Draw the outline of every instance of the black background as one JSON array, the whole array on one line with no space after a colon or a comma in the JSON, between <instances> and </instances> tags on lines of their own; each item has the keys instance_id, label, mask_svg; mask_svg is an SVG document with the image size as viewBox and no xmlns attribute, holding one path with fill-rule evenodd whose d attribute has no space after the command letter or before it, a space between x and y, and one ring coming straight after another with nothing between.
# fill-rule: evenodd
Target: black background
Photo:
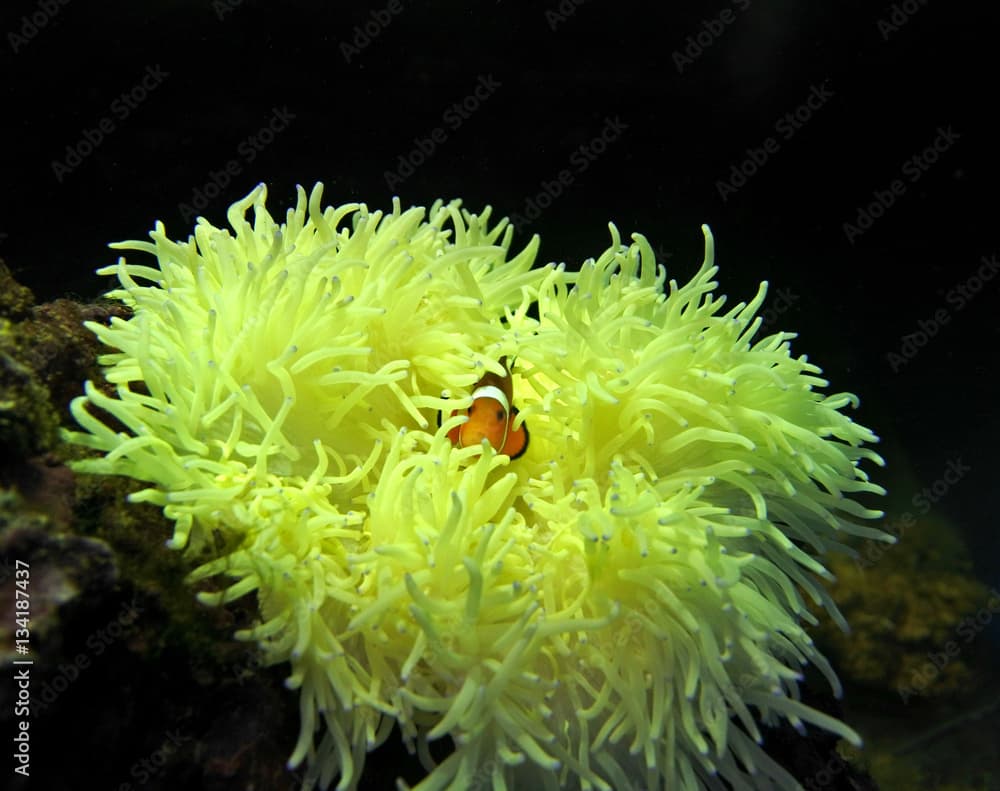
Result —
<instances>
[{"instance_id":1,"label":"black background","mask_svg":"<svg viewBox=\"0 0 1000 791\"><path fill-rule=\"evenodd\" d=\"M397 193L405 206L458 196L474 211L490 203L498 216L521 212L612 118L627 127L514 242L519 246L535 231L543 236L540 259L577 263L606 249L610 220L625 234L640 230L662 254L671 277L686 280L703 256L700 223L709 223L716 237L721 293L748 300L761 279L794 300L768 327L801 332L792 348L823 367L834 391L851 390L863 399L858 418L883 436L890 510L914 510L913 499L957 461L971 469L933 506L932 516L953 521L973 550L977 574L991 586L1000 582L997 468L997 279L959 311L947 297L988 257L1000 253L997 225L996 14L991 4L852 2L711 2L665 10L651 3L401 3L398 15L377 4L159 2L43 3L4 3L0 46L3 87L0 254L42 300L70 294L89 300L110 285L92 271L116 260L108 242L143 237L158 219L175 238L186 238L193 224L183 209L234 159L240 172L197 212L222 226L228 204L264 181L275 216L294 203L294 185L326 182L325 203L359 200L383 209ZM905 189L866 232L849 241L843 228L898 177ZM736 193L721 197L718 184L771 136L779 147ZM887 356L941 309L949 320L914 357L895 369ZM448 135L411 175L390 187L385 176L438 126ZM501 85L456 129L446 123L444 114L487 77ZM55 166L107 115L116 126L78 165L57 175ZM122 118L115 100L139 84L149 67L169 75ZM775 126L821 88L829 96L788 139ZM294 117L250 162L246 150L277 107ZM912 159L939 137L941 129L958 135L915 182Z\"/></svg>"}]
</instances>

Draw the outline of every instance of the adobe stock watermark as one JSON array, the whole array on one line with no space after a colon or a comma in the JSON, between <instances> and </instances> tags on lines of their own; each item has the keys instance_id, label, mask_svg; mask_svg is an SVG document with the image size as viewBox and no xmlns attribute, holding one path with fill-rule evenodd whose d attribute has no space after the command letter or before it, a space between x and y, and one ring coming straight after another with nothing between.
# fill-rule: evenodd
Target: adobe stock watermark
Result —
<instances>
[{"instance_id":1,"label":"adobe stock watermark","mask_svg":"<svg viewBox=\"0 0 1000 791\"><path fill-rule=\"evenodd\" d=\"M737 12L744 13L751 4L751 0L731 0L731 5L737 9L725 7L716 16L709 19L702 19L700 29L695 33L687 37L682 49L675 49L672 54L672 59L678 74L682 74L685 69L693 65L697 59L719 39L736 20Z\"/></svg>"},{"instance_id":2,"label":"adobe stock watermark","mask_svg":"<svg viewBox=\"0 0 1000 791\"><path fill-rule=\"evenodd\" d=\"M760 327L758 330L758 335L769 328L782 316L794 307L801 297L796 293L787 287L777 289L775 299L766 303L767 307L759 313L762 320Z\"/></svg>"},{"instance_id":3,"label":"adobe stock watermark","mask_svg":"<svg viewBox=\"0 0 1000 791\"><path fill-rule=\"evenodd\" d=\"M511 215L510 219L515 228L524 229L538 219L544 211L548 208L619 139L630 127L616 115L614 118L606 117L601 131L585 143L577 147L569 157L568 166L561 169L550 178L542 181L539 186L539 191L526 199L520 211Z\"/></svg>"},{"instance_id":4,"label":"adobe stock watermark","mask_svg":"<svg viewBox=\"0 0 1000 791\"><path fill-rule=\"evenodd\" d=\"M110 103L107 114L103 115L94 126L82 129L80 136L74 143L66 146L65 153L61 159L52 160L50 165L57 182L61 183L116 131L135 111L171 74L157 65L147 66L144 75L135 85L123 92Z\"/></svg>"},{"instance_id":5,"label":"adobe stock watermark","mask_svg":"<svg viewBox=\"0 0 1000 791\"><path fill-rule=\"evenodd\" d=\"M61 663L53 676L43 684L40 693L33 696L31 704L31 717L37 717L51 706L91 665L92 659L100 656L116 642L129 634L143 611L133 598L132 602L123 604L118 614L103 627L94 631L86 638L85 645L88 651L79 653L67 663Z\"/></svg>"},{"instance_id":6,"label":"adobe stock watermark","mask_svg":"<svg viewBox=\"0 0 1000 791\"><path fill-rule=\"evenodd\" d=\"M224 21L225 17L239 9L246 0L213 0L212 5L212 9L216 16L217 20Z\"/></svg>"},{"instance_id":7,"label":"adobe stock watermark","mask_svg":"<svg viewBox=\"0 0 1000 791\"><path fill-rule=\"evenodd\" d=\"M889 520L881 529L901 540L905 533L917 523L917 516L925 515L971 472L972 468L959 457L947 461L940 475L930 484L923 487L913 495L910 502L914 511L907 511ZM872 567L895 545L872 539L867 539L855 558L855 564L863 571Z\"/></svg>"},{"instance_id":8,"label":"adobe stock watermark","mask_svg":"<svg viewBox=\"0 0 1000 791\"><path fill-rule=\"evenodd\" d=\"M493 759L489 759L476 769L475 773L469 782L468 791L481 791L492 787L492 777L493 773L498 767L497 762Z\"/></svg>"},{"instance_id":9,"label":"adobe stock watermark","mask_svg":"<svg viewBox=\"0 0 1000 791\"><path fill-rule=\"evenodd\" d=\"M893 373L897 373L918 355L951 321L955 314L961 311L990 283L995 279L1000 269L997 253L989 256L982 256L979 265L974 272L946 292L945 297L946 305L936 309L929 318L918 320L916 330L901 336L899 349L886 353L886 360Z\"/></svg>"},{"instance_id":10,"label":"adobe stock watermark","mask_svg":"<svg viewBox=\"0 0 1000 791\"><path fill-rule=\"evenodd\" d=\"M233 678L239 686L242 686L250 680L261 669L266 667L263 655L261 651L255 647L249 647L243 652L242 661L231 664L230 669Z\"/></svg>"},{"instance_id":11,"label":"adobe stock watermark","mask_svg":"<svg viewBox=\"0 0 1000 791\"><path fill-rule=\"evenodd\" d=\"M906 705L913 696L922 695L933 682L938 678L945 668L961 654L964 646L968 645L989 626L993 619L1000 611L1000 591L994 588L989 591L990 597L977 611L963 618L954 629L954 637L947 641L936 650L927 653L927 660L911 671L909 682L897 687L897 691Z\"/></svg>"},{"instance_id":12,"label":"adobe stock watermark","mask_svg":"<svg viewBox=\"0 0 1000 791\"><path fill-rule=\"evenodd\" d=\"M129 777L135 782L124 782L117 786L113 791L133 791L145 785L151 780L161 774L168 761L179 752L183 745L194 740L193 736L176 729L166 731L163 741L157 749L133 763L129 770Z\"/></svg>"},{"instance_id":13,"label":"adobe stock watermark","mask_svg":"<svg viewBox=\"0 0 1000 791\"><path fill-rule=\"evenodd\" d=\"M340 42L339 51L348 65L375 41L404 9L401 0L390 0L384 8L371 10L365 23L354 26L350 40L344 40Z\"/></svg>"},{"instance_id":14,"label":"adobe stock watermark","mask_svg":"<svg viewBox=\"0 0 1000 791\"><path fill-rule=\"evenodd\" d=\"M33 11L21 17L19 26L16 30L7 32L7 39L13 54L16 54L38 36L71 0L40 0Z\"/></svg>"},{"instance_id":15,"label":"adobe stock watermark","mask_svg":"<svg viewBox=\"0 0 1000 791\"><path fill-rule=\"evenodd\" d=\"M669 250L661 244L653 247L654 256L657 263L661 264L674 257L674 253L670 250Z\"/></svg>"},{"instance_id":16,"label":"adobe stock watermark","mask_svg":"<svg viewBox=\"0 0 1000 791\"><path fill-rule=\"evenodd\" d=\"M558 4L545 10L545 18L551 31L555 31L563 24L573 17L579 7L585 4L588 0L559 0Z\"/></svg>"},{"instance_id":17,"label":"adobe stock watermark","mask_svg":"<svg viewBox=\"0 0 1000 791\"><path fill-rule=\"evenodd\" d=\"M241 140L235 151L236 156L227 160L217 169L210 170L206 182L194 188L188 200L177 203L177 209L186 223L190 222L224 192L236 177L243 173L245 167L249 165L287 129L297 116L284 105L273 107L270 116L256 131Z\"/></svg>"},{"instance_id":18,"label":"adobe stock watermark","mask_svg":"<svg viewBox=\"0 0 1000 791\"><path fill-rule=\"evenodd\" d=\"M938 127L934 139L920 151L907 158L900 167L900 176L892 179L886 187L874 190L871 201L857 208L854 222L845 221L842 225L842 229L849 243L854 244L857 238L864 234L901 198L906 194L909 185L917 183L962 136L949 126Z\"/></svg>"},{"instance_id":19,"label":"adobe stock watermark","mask_svg":"<svg viewBox=\"0 0 1000 791\"><path fill-rule=\"evenodd\" d=\"M829 788L839 774L850 768L849 764L835 751L834 751L828 761L815 774L803 781L803 786L806 791L821 791L821 789Z\"/></svg>"},{"instance_id":20,"label":"adobe stock watermark","mask_svg":"<svg viewBox=\"0 0 1000 791\"><path fill-rule=\"evenodd\" d=\"M449 139L449 132L456 132L503 84L491 74L478 76L478 80L474 89L459 101L454 102L445 109L441 117L441 125L436 126L425 134L413 138L413 147L397 158L395 170L385 170L383 175L388 190L394 191L437 151Z\"/></svg>"},{"instance_id":21,"label":"adobe stock watermark","mask_svg":"<svg viewBox=\"0 0 1000 791\"><path fill-rule=\"evenodd\" d=\"M927 5L928 0L905 0L893 4L876 22L876 26L883 40L886 41L910 21L921 9Z\"/></svg>"},{"instance_id":22,"label":"adobe stock watermark","mask_svg":"<svg viewBox=\"0 0 1000 791\"><path fill-rule=\"evenodd\" d=\"M781 150L782 142L788 142L797 134L834 95L833 90L828 86L829 80L825 80L818 85L811 85L807 97L793 109L781 116L773 125L774 135L767 136L759 145L746 149L746 157L730 166L728 178L717 179L715 183L716 190L724 203L755 175Z\"/></svg>"}]
</instances>

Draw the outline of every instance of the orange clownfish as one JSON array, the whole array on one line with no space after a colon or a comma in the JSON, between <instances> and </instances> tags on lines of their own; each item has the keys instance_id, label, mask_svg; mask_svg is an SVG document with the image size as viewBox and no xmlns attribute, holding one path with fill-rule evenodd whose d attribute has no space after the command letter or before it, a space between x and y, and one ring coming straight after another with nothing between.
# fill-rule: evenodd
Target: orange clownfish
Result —
<instances>
[{"instance_id":1,"label":"orange clownfish","mask_svg":"<svg viewBox=\"0 0 1000 791\"><path fill-rule=\"evenodd\" d=\"M503 377L488 371L477 383L472 393L473 403L465 412L468 416L468 421L448 431L448 437L457 448L480 445L483 439L487 439L494 449L515 459L522 455L527 448L529 437L525 422L514 430L512 423L519 410L512 405L513 395L512 382L506 358L501 358L500 362L506 373ZM450 415L458 414L457 410Z\"/></svg>"}]
</instances>

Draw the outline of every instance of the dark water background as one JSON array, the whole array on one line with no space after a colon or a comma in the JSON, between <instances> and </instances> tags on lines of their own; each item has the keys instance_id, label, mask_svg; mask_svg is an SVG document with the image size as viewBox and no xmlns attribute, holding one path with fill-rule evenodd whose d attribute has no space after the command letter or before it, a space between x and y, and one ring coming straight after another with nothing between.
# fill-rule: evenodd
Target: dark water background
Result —
<instances>
[{"instance_id":1,"label":"dark water background","mask_svg":"<svg viewBox=\"0 0 1000 791\"><path fill-rule=\"evenodd\" d=\"M0 10L2 101L0 255L41 300L70 294L89 299L109 285L92 271L115 260L107 242L143 237L158 219L175 238L187 237L194 212L223 225L226 206L263 180L275 216L294 202L294 185L326 182L325 203L361 200L382 208L397 194L405 206L460 196L467 207L532 218L526 232L542 234L541 259L575 264L607 247L607 221L648 236L678 281L693 274L702 256L701 222L715 231L722 294L748 299L761 279L770 280L776 313L767 328L799 331L796 349L823 367L835 390L852 390L863 399L858 418L883 436L890 509L923 509L954 526L971 550L975 575L990 587L1000 586L997 368L999 268L982 263L1000 254L997 214L997 13L991 4L721 1L664 9L649 4L610 2L340 4L239 2L15 2ZM740 187L733 169L750 173Z\"/></svg>"}]
</instances>

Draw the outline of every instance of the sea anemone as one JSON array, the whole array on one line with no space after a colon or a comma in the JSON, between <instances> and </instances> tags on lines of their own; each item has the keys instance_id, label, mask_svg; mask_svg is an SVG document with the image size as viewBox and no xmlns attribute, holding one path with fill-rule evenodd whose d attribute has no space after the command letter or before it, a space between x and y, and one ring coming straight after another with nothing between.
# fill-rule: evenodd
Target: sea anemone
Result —
<instances>
[{"instance_id":1,"label":"sea anemone","mask_svg":"<svg viewBox=\"0 0 1000 791\"><path fill-rule=\"evenodd\" d=\"M757 338L766 288L727 311L715 291L712 236L705 226L706 259L689 284L668 283L645 237L624 245L611 225L612 246L574 274L557 265L533 268L538 238L511 257L512 227L462 210L458 202L380 213L358 203L322 209L320 184L278 223L267 213L263 184L228 210L231 233L201 218L188 242L172 242L158 223L149 241L114 245L154 255L156 266L120 262L98 271L117 276L121 286L109 294L131 307L132 318L87 326L113 351L101 357L114 397L89 383L71 411L84 430L67 436L104 454L76 464L78 471L129 476L152 484L131 499L158 504L176 527L170 543L198 563L190 579L221 581L202 601L217 605L255 593L260 619L236 637L256 643L268 662L291 664L288 686L299 690L301 729L289 765L307 764L306 786L356 788L367 753L386 741L395 724L429 771L418 789L794 789L797 781L763 752L760 724L816 725L858 744L852 728L800 702L802 667L811 661L840 693L836 677L802 626L814 622L804 595L841 620L821 581L831 576L817 558L855 536L888 538L858 521L879 516L850 495L881 492L859 464L882 460L864 445L877 437L842 413L854 395L823 395L819 368L790 352L789 332ZM511 378L516 424L531 427L527 451L514 461L488 443L459 448L448 435L465 420L475 386L487 373ZM438 763L429 741L449 736L454 749Z\"/></svg>"}]
</instances>

